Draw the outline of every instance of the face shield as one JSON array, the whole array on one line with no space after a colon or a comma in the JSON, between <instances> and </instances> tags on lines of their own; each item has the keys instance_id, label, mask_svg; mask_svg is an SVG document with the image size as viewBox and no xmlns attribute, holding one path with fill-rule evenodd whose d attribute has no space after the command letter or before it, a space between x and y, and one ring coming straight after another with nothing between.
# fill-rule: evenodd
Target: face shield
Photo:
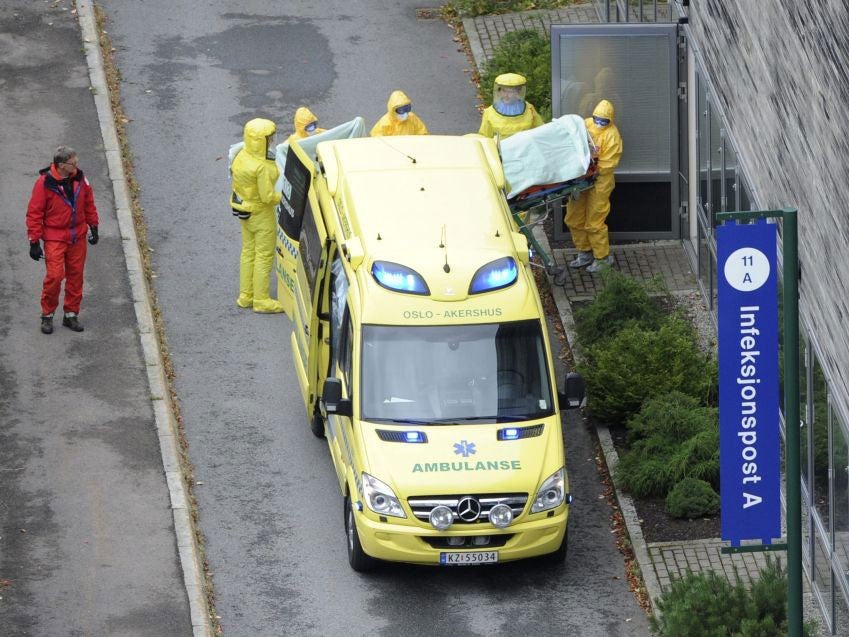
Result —
<instances>
[{"instance_id":1,"label":"face shield","mask_svg":"<svg viewBox=\"0 0 849 637\"><path fill-rule=\"evenodd\" d=\"M523 113L525 108L525 103L526 85L510 86L496 84L494 88L493 99L493 106L498 113L502 115L509 116L519 115Z\"/></svg>"},{"instance_id":2,"label":"face shield","mask_svg":"<svg viewBox=\"0 0 849 637\"><path fill-rule=\"evenodd\" d=\"M267 136L266 141L266 158L270 160L275 160L276 142L276 134L272 133L271 135Z\"/></svg>"}]
</instances>

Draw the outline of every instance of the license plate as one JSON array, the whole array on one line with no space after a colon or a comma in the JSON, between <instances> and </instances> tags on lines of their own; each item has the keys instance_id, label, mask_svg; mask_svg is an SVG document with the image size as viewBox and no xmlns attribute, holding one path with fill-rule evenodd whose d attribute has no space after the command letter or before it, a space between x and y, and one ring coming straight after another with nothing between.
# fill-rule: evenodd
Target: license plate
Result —
<instances>
[{"instance_id":1,"label":"license plate","mask_svg":"<svg viewBox=\"0 0 849 637\"><path fill-rule=\"evenodd\" d=\"M440 565L469 565L487 563L494 563L498 562L498 553L495 551L481 551L477 552L440 552Z\"/></svg>"}]
</instances>

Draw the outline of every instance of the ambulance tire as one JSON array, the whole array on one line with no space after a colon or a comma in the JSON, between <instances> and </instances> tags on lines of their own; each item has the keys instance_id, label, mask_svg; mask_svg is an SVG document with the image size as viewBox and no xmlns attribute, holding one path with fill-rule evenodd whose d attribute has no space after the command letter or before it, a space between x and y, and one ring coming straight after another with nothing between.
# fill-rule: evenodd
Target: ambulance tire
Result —
<instances>
[{"instance_id":1,"label":"ambulance tire","mask_svg":"<svg viewBox=\"0 0 849 637\"><path fill-rule=\"evenodd\" d=\"M548 564L552 566L557 566L563 564L566 558L568 546L568 529L567 529L560 546L552 553L542 556L542 559Z\"/></svg>"},{"instance_id":2,"label":"ambulance tire","mask_svg":"<svg viewBox=\"0 0 849 637\"><path fill-rule=\"evenodd\" d=\"M325 422L319 410L315 408L310 423L310 427L312 434L318 438L325 438Z\"/></svg>"},{"instance_id":3,"label":"ambulance tire","mask_svg":"<svg viewBox=\"0 0 849 637\"><path fill-rule=\"evenodd\" d=\"M346 536L347 551L350 565L353 570L357 572L367 572L373 570L376 565L376 560L365 553L360 543L350 498L346 496L344 499L344 521Z\"/></svg>"}]
</instances>

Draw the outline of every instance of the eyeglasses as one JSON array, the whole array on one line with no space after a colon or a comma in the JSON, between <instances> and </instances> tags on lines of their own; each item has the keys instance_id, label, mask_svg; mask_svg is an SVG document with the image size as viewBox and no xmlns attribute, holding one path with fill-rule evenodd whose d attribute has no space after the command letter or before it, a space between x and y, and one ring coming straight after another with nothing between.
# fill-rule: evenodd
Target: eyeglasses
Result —
<instances>
[{"instance_id":1,"label":"eyeglasses","mask_svg":"<svg viewBox=\"0 0 849 637\"><path fill-rule=\"evenodd\" d=\"M317 122L313 122L305 126L305 131L308 132L312 132L316 130L317 128Z\"/></svg>"},{"instance_id":2,"label":"eyeglasses","mask_svg":"<svg viewBox=\"0 0 849 637\"><path fill-rule=\"evenodd\" d=\"M60 164L65 164L63 165L70 166L75 168L78 166L79 162L78 158L76 161L72 162L60 162Z\"/></svg>"},{"instance_id":3,"label":"eyeglasses","mask_svg":"<svg viewBox=\"0 0 849 637\"><path fill-rule=\"evenodd\" d=\"M398 115L402 114L411 112L411 104L408 104L397 107L395 111Z\"/></svg>"}]
</instances>

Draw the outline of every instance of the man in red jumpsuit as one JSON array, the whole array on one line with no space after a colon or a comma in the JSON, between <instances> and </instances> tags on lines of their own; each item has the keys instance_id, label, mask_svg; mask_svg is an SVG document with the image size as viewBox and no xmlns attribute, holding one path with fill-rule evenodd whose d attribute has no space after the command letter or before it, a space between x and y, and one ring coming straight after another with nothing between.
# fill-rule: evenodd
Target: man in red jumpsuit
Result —
<instances>
[{"instance_id":1,"label":"man in red jumpsuit","mask_svg":"<svg viewBox=\"0 0 849 637\"><path fill-rule=\"evenodd\" d=\"M34 185L26 216L27 231L30 244L29 255L34 260L45 259L46 271L41 298L41 331L45 334L53 333L53 314L57 307L63 279L65 284L63 325L76 332L82 332L83 328L78 319L83 292L83 278L87 247L85 238L88 231L88 242L93 245L98 242L98 215L91 186L78 166L79 160L75 150L61 145L55 152L52 165L39 171L40 176Z\"/></svg>"}]
</instances>

